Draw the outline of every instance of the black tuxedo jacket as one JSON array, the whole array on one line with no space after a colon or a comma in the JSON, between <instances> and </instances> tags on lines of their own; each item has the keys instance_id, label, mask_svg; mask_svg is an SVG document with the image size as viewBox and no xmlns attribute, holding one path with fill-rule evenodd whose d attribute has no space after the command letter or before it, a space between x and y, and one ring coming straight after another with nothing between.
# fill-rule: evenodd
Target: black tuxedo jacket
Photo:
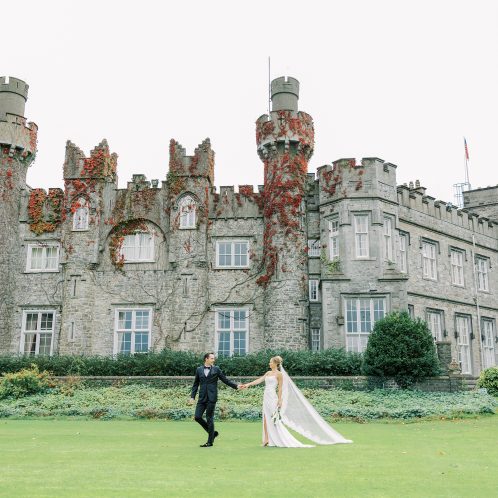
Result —
<instances>
[{"instance_id":1,"label":"black tuxedo jacket","mask_svg":"<svg viewBox=\"0 0 498 498\"><path fill-rule=\"evenodd\" d=\"M218 393L218 379L234 389L237 389L237 384L229 380L223 373L220 368L215 365L213 365L210 372L206 378L204 372L204 366L201 366L196 369L195 378L191 393L191 398L194 399L200 386L199 395L199 402L211 402L215 403L217 401Z\"/></svg>"}]
</instances>

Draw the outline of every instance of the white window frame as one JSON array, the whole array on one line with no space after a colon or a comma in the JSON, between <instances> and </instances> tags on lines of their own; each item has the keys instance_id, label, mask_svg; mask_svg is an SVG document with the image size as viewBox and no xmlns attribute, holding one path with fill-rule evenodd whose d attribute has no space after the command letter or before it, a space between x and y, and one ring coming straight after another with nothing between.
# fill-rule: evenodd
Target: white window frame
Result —
<instances>
[{"instance_id":1,"label":"white window frame","mask_svg":"<svg viewBox=\"0 0 498 498\"><path fill-rule=\"evenodd\" d=\"M310 331L310 342L311 350L312 352L316 352L321 351L322 348L321 343L321 329L318 327L312 327Z\"/></svg>"},{"instance_id":2,"label":"white window frame","mask_svg":"<svg viewBox=\"0 0 498 498\"><path fill-rule=\"evenodd\" d=\"M52 328L50 332L51 336L49 357L53 354L53 346L55 334L56 320L56 310L52 309L29 309L23 310L21 330L20 349L19 347L20 354L30 354L24 350L25 344L25 339L27 334L35 334L35 356L39 356L40 340L41 333L49 333L47 330L41 331L41 320L42 314L46 314L50 313L53 317L52 322ZM38 314L36 331L26 331L26 322L28 314Z\"/></svg>"},{"instance_id":3,"label":"white window frame","mask_svg":"<svg viewBox=\"0 0 498 498\"><path fill-rule=\"evenodd\" d=\"M329 229L329 259L332 261L337 258L338 258L340 253L339 248L339 221L337 217L328 221L328 225Z\"/></svg>"},{"instance_id":4,"label":"white window frame","mask_svg":"<svg viewBox=\"0 0 498 498\"><path fill-rule=\"evenodd\" d=\"M369 336L376 322L380 319L385 317L388 312L387 308L388 304L387 296L383 295L375 295L373 296L344 296L344 322L346 341L346 350L354 352L363 352L366 348ZM370 326L369 330L362 330L364 322L366 325L366 320L362 320L362 310L367 310L368 308L370 320L369 319ZM379 310L375 306L375 301L383 301L382 315L376 319L375 316ZM349 321L349 315L348 311L354 312L356 316L356 321ZM362 307L363 301L368 301L368 307ZM351 329L356 328L356 331L348 331L351 322ZM351 300L351 310L348 310L348 305Z\"/></svg>"},{"instance_id":5,"label":"white window frame","mask_svg":"<svg viewBox=\"0 0 498 498\"><path fill-rule=\"evenodd\" d=\"M477 284L478 291L489 292L489 261L487 258L476 256L475 259L476 276Z\"/></svg>"},{"instance_id":6,"label":"white window frame","mask_svg":"<svg viewBox=\"0 0 498 498\"><path fill-rule=\"evenodd\" d=\"M444 316L442 310L428 309L426 311L426 322L433 338L434 342L442 341L444 336Z\"/></svg>"},{"instance_id":7,"label":"white window frame","mask_svg":"<svg viewBox=\"0 0 498 498\"><path fill-rule=\"evenodd\" d=\"M216 355L220 355L219 348L219 339L220 333L224 333L229 332L230 335L229 356L234 356L234 345L235 341L234 338L235 332L241 331L241 332L245 331L246 335L245 340L245 351L243 355L249 354L250 350L249 346L250 332L250 319L249 321L250 313L248 307L228 307L224 308L215 308L215 345L214 350L216 351ZM234 313L245 311L245 329L235 329ZM219 328L219 313L230 313L230 325L229 329Z\"/></svg>"},{"instance_id":8,"label":"white window frame","mask_svg":"<svg viewBox=\"0 0 498 498\"><path fill-rule=\"evenodd\" d=\"M455 317L455 326L457 334L457 346L458 362L459 362L462 374L472 374L472 364L471 345L470 336L472 331L471 318L469 315L457 315Z\"/></svg>"},{"instance_id":9,"label":"white window frame","mask_svg":"<svg viewBox=\"0 0 498 498\"><path fill-rule=\"evenodd\" d=\"M369 214L354 214L353 217L355 237L355 255L356 259L364 259L369 258Z\"/></svg>"},{"instance_id":10,"label":"white window frame","mask_svg":"<svg viewBox=\"0 0 498 498\"><path fill-rule=\"evenodd\" d=\"M392 241L393 239L392 235L393 231L393 218L390 216L384 216L383 221L383 248L384 256L385 260L389 261L393 261L393 245Z\"/></svg>"},{"instance_id":11,"label":"white window frame","mask_svg":"<svg viewBox=\"0 0 498 498\"><path fill-rule=\"evenodd\" d=\"M425 241L425 239L422 243L422 260L423 278L426 279L436 281L438 276L437 271L437 244L433 242Z\"/></svg>"},{"instance_id":12,"label":"white window frame","mask_svg":"<svg viewBox=\"0 0 498 498\"><path fill-rule=\"evenodd\" d=\"M196 229L197 213L197 204L194 198L189 195L184 195L178 203L179 217L179 229Z\"/></svg>"},{"instance_id":13,"label":"white window frame","mask_svg":"<svg viewBox=\"0 0 498 498\"><path fill-rule=\"evenodd\" d=\"M125 331L131 333L131 342L129 354L146 353L152 349L152 333L153 311L151 307L121 307L115 309L114 332L113 355L124 354L119 352L119 334L125 332ZM148 347L147 351L135 351L135 333L148 333ZM136 329L136 311L148 311L149 315L148 329ZM132 312L132 320L131 329L119 329L119 312Z\"/></svg>"},{"instance_id":14,"label":"white window frame","mask_svg":"<svg viewBox=\"0 0 498 498\"><path fill-rule=\"evenodd\" d=\"M402 273L408 273L408 235L405 233L399 233L399 251L400 253L399 270Z\"/></svg>"},{"instance_id":15,"label":"white window frame","mask_svg":"<svg viewBox=\"0 0 498 498\"><path fill-rule=\"evenodd\" d=\"M320 298L319 279L311 278L309 280L309 301L312 302L319 302Z\"/></svg>"},{"instance_id":16,"label":"white window frame","mask_svg":"<svg viewBox=\"0 0 498 498\"><path fill-rule=\"evenodd\" d=\"M320 239L308 239L308 257L320 257L321 249L321 244Z\"/></svg>"},{"instance_id":17,"label":"white window frame","mask_svg":"<svg viewBox=\"0 0 498 498\"><path fill-rule=\"evenodd\" d=\"M89 210L88 203L87 199L82 197L77 199L78 207L73 214L73 222L72 231L87 231L89 228Z\"/></svg>"},{"instance_id":18,"label":"white window frame","mask_svg":"<svg viewBox=\"0 0 498 498\"><path fill-rule=\"evenodd\" d=\"M485 369L493 367L496 365L495 347L495 320L488 318L482 318L482 336L483 358L483 368Z\"/></svg>"},{"instance_id":19,"label":"white window frame","mask_svg":"<svg viewBox=\"0 0 498 498\"><path fill-rule=\"evenodd\" d=\"M464 287L465 282L464 277L464 252L460 250L451 248L450 252L451 276L452 284L460 287Z\"/></svg>"},{"instance_id":20,"label":"white window frame","mask_svg":"<svg viewBox=\"0 0 498 498\"><path fill-rule=\"evenodd\" d=\"M154 234L150 232L142 231L136 231L135 233L131 234L125 236L121 245L119 253L120 258L123 258L124 263L149 263L155 261L155 251ZM125 257L126 238L130 237L134 237L135 242L133 246L135 249L135 255L138 248L140 253L140 240L142 235L148 235L150 242L150 258L141 258L129 259Z\"/></svg>"},{"instance_id":21,"label":"white window frame","mask_svg":"<svg viewBox=\"0 0 498 498\"><path fill-rule=\"evenodd\" d=\"M29 243L27 249L27 255L26 272L32 273L47 272L59 272L60 245L58 242L50 242L46 241L48 242ZM47 248L56 248L56 263L55 268L47 268L33 269L32 266L34 258L32 256L32 249L39 249L42 248L42 257L41 255L42 266L46 265L47 261Z\"/></svg>"},{"instance_id":22,"label":"white window frame","mask_svg":"<svg viewBox=\"0 0 498 498\"><path fill-rule=\"evenodd\" d=\"M216 240L216 269L230 269L249 268L250 264L249 251L250 253L250 244L249 240L245 239L228 239L224 240ZM247 244L247 248L246 265L235 265L235 244L241 244L243 243ZM220 265L220 244L230 244L231 265ZM239 254L242 255L242 253Z\"/></svg>"}]
</instances>

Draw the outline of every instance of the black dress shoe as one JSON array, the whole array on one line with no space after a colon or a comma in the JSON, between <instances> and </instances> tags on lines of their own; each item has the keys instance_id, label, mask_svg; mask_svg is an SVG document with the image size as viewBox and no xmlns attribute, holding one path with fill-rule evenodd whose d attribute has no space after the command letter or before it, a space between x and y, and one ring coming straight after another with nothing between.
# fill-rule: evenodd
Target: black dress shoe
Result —
<instances>
[{"instance_id":1,"label":"black dress shoe","mask_svg":"<svg viewBox=\"0 0 498 498\"><path fill-rule=\"evenodd\" d=\"M200 447L211 447L214 445L211 443L207 443L200 445Z\"/></svg>"},{"instance_id":2,"label":"black dress shoe","mask_svg":"<svg viewBox=\"0 0 498 498\"><path fill-rule=\"evenodd\" d=\"M219 436L219 432L218 431L214 431L214 439Z\"/></svg>"}]
</instances>

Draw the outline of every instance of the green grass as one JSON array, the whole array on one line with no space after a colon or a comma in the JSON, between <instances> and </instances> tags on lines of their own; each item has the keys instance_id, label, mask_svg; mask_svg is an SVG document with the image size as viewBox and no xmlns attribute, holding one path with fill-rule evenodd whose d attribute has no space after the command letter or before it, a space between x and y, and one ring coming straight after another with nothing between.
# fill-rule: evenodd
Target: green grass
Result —
<instances>
[{"instance_id":1,"label":"green grass","mask_svg":"<svg viewBox=\"0 0 498 498\"><path fill-rule=\"evenodd\" d=\"M339 497L492 497L497 496L498 480L496 469L498 458L498 416L483 416L473 419L409 423L378 423L360 424L341 422L334 427L345 436L354 440L352 445L322 446L309 449L260 448L261 424L256 422L216 422L221 435L214 448L198 448L205 439L204 433L195 422L121 420L105 421L73 419L69 420L19 420L5 419L0 421L0 497L147 497L151 496L240 497L326 496Z\"/></svg>"}]
</instances>

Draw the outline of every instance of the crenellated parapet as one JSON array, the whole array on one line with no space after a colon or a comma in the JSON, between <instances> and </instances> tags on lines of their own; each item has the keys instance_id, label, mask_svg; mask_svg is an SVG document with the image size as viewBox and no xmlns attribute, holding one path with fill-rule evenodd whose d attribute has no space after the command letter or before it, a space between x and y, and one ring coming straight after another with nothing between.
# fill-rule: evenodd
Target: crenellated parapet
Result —
<instances>
[{"instance_id":1,"label":"crenellated parapet","mask_svg":"<svg viewBox=\"0 0 498 498\"><path fill-rule=\"evenodd\" d=\"M223 219L261 218L263 214L263 197L261 192L255 192L253 185L239 185L237 193L233 186L221 186L218 194L215 188L212 189L210 197L209 216L210 220Z\"/></svg>"},{"instance_id":2,"label":"crenellated parapet","mask_svg":"<svg viewBox=\"0 0 498 498\"><path fill-rule=\"evenodd\" d=\"M66 144L66 152L64 166L64 179L86 178L91 179L104 179L108 181L117 181L117 161L118 157L116 153L111 153L106 139L103 139L90 153L88 157L75 145L69 141Z\"/></svg>"},{"instance_id":3,"label":"crenellated parapet","mask_svg":"<svg viewBox=\"0 0 498 498\"><path fill-rule=\"evenodd\" d=\"M172 138L170 144L169 174L181 177L203 177L208 178L212 186L214 183L214 166L215 154L211 147L210 139L206 138L195 150L193 156L188 156L184 147Z\"/></svg>"}]
</instances>

